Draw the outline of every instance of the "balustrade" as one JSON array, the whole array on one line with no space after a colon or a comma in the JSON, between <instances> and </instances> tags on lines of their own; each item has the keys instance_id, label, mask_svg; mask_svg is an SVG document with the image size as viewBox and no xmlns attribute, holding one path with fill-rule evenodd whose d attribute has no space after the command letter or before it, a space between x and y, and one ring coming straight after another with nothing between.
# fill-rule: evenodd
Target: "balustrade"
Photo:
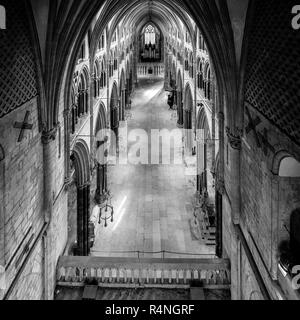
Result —
<instances>
[{"instance_id":1,"label":"balustrade","mask_svg":"<svg viewBox=\"0 0 300 320\"><path fill-rule=\"evenodd\" d=\"M83 285L88 282L95 281L100 285L121 285L170 286L174 287L183 286L188 286L193 282L199 282L204 287L230 288L230 272L229 261L218 259L186 259L182 260L176 259L140 259L118 258L82 257L70 257L65 256L60 258L57 271L57 279L58 285Z\"/></svg>"}]
</instances>

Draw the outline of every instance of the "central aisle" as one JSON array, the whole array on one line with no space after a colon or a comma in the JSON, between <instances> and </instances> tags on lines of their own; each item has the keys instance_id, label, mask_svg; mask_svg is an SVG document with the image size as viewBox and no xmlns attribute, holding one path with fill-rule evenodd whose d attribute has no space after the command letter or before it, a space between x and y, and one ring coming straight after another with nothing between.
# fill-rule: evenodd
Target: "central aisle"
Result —
<instances>
[{"instance_id":1,"label":"central aisle","mask_svg":"<svg viewBox=\"0 0 300 320\"><path fill-rule=\"evenodd\" d=\"M137 257L137 253L129 253L133 251L149 252L146 254L141 254L140 257L153 258L163 258L162 254L151 254L152 252L169 251L182 254L166 254L165 258L193 258L197 256L184 255L184 253L199 254L209 257L214 257L214 247L207 247L200 241L194 238L191 231L190 222L193 216L192 197L195 192L195 187L191 181L191 177L185 175L185 165L120 165L109 168L109 185L113 195L112 202L115 209L115 219L113 223L109 221L106 229L103 224L97 227L95 244L90 253L94 256L119 257ZM142 80L139 84L132 99L132 120L128 120L128 132L132 129L143 129L150 133L152 129L166 129L171 130L176 129L176 122L171 120L171 112L168 107L166 93L163 88L163 81ZM183 152L181 147L177 152Z\"/></svg>"}]
</instances>

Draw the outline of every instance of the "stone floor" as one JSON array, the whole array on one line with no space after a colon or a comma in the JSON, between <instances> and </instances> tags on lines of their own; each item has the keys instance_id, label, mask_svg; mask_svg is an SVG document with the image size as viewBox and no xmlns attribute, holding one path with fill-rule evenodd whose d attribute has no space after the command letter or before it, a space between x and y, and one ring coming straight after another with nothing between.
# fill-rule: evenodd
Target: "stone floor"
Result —
<instances>
[{"instance_id":1,"label":"stone floor","mask_svg":"<svg viewBox=\"0 0 300 320\"><path fill-rule=\"evenodd\" d=\"M96 232L96 240L92 252L92 256L123 257L138 257L136 251L149 252L145 254L141 254L140 257L155 258L162 258L163 254L152 252L168 251L180 254L166 254L165 258L194 258L200 255L207 258L214 257L215 248L206 246L203 242L195 239L191 231L190 222L193 216L192 198L195 192L194 178L186 174L185 164L176 165L171 160L171 164L147 165L119 165L109 168L109 181L114 181L110 186L113 196L112 203L115 209L115 219L113 223L108 222L108 227L104 229L104 224L98 225ZM167 96L164 90L162 81L153 82L144 80L136 90L132 100L132 120L128 121L128 130L139 128L148 132L152 129L176 129L176 122L170 118L172 114L167 104ZM182 145L174 151L182 154ZM93 212L97 214L97 207Z\"/></svg>"}]
</instances>

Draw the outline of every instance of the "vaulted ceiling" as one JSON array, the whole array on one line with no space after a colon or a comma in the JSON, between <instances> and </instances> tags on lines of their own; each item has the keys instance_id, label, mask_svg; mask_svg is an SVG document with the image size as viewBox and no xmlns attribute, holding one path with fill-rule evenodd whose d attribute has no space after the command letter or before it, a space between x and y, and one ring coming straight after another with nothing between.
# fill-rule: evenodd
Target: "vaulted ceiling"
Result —
<instances>
[{"instance_id":1,"label":"vaulted ceiling","mask_svg":"<svg viewBox=\"0 0 300 320\"><path fill-rule=\"evenodd\" d=\"M35 21L41 54L40 66L44 74L43 85L46 103L42 112L48 131L58 123L59 103L63 90L72 79L72 75L76 62L77 53L85 36L94 22L91 40L91 52L96 51L96 44L106 25L113 22L116 26L121 20L138 30L151 19L165 32L171 26L177 25L178 30L182 29L183 23L192 35L196 25L204 36L214 67L222 99L230 106L226 119L229 123L234 123L235 109L239 108L238 97L238 56L241 45L246 12L249 0L171 0L80 0L30 0ZM67 89L64 93L65 105L70 94Z\"/></svg>"}]
</instances>

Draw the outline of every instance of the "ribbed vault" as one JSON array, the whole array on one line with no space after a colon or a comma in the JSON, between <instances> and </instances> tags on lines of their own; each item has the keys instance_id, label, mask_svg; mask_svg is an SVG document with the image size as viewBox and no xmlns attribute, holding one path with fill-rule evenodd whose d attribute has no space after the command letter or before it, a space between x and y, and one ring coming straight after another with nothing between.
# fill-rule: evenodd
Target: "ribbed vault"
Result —
<instances>
[{"instance_id":1,"label":"ribbed vault","mask_svg":"<svg viewBox=\"0 0 300 320\"><path fill-rule=\"evenodd\" d=\"M224 108L225 104L228 108L224 110L227 116L226 118L229 124L234 125L234 117L239 109L238 100L237 76L235 53L230 21L227 7L222 5L217 6L215 1L207 0L192 1L180 0L169 1L163 0L152 1L140 0L110 0L106 1L92 0L82 0L79 5L77 1L68 0L59 2L55 1L50 1L50 15L52 23L49 29L47 39L49 54L45 62L46 76L45 82L46 92L46 98L49 103L47 111L47 119L48 131L58 123L58 110L60 91L66 84L65 97L65 106L69 105L71 90L67 84L72 82L73 71L76 64L77 55L84 37L90 28L93 20L98 18L91 36L91 58L95 50L99 35L103 33L105 26L114 21L115 25L126 17L125 23L131 23L133 28L141 28L150 16L159 27L175 24L180 31L180 23L184 23L194 41L194 29L192 18L204 36L213 64L220 95L220 105ZM93 64L90 69L93 70Z\"/></svg>"}]
</instances>

